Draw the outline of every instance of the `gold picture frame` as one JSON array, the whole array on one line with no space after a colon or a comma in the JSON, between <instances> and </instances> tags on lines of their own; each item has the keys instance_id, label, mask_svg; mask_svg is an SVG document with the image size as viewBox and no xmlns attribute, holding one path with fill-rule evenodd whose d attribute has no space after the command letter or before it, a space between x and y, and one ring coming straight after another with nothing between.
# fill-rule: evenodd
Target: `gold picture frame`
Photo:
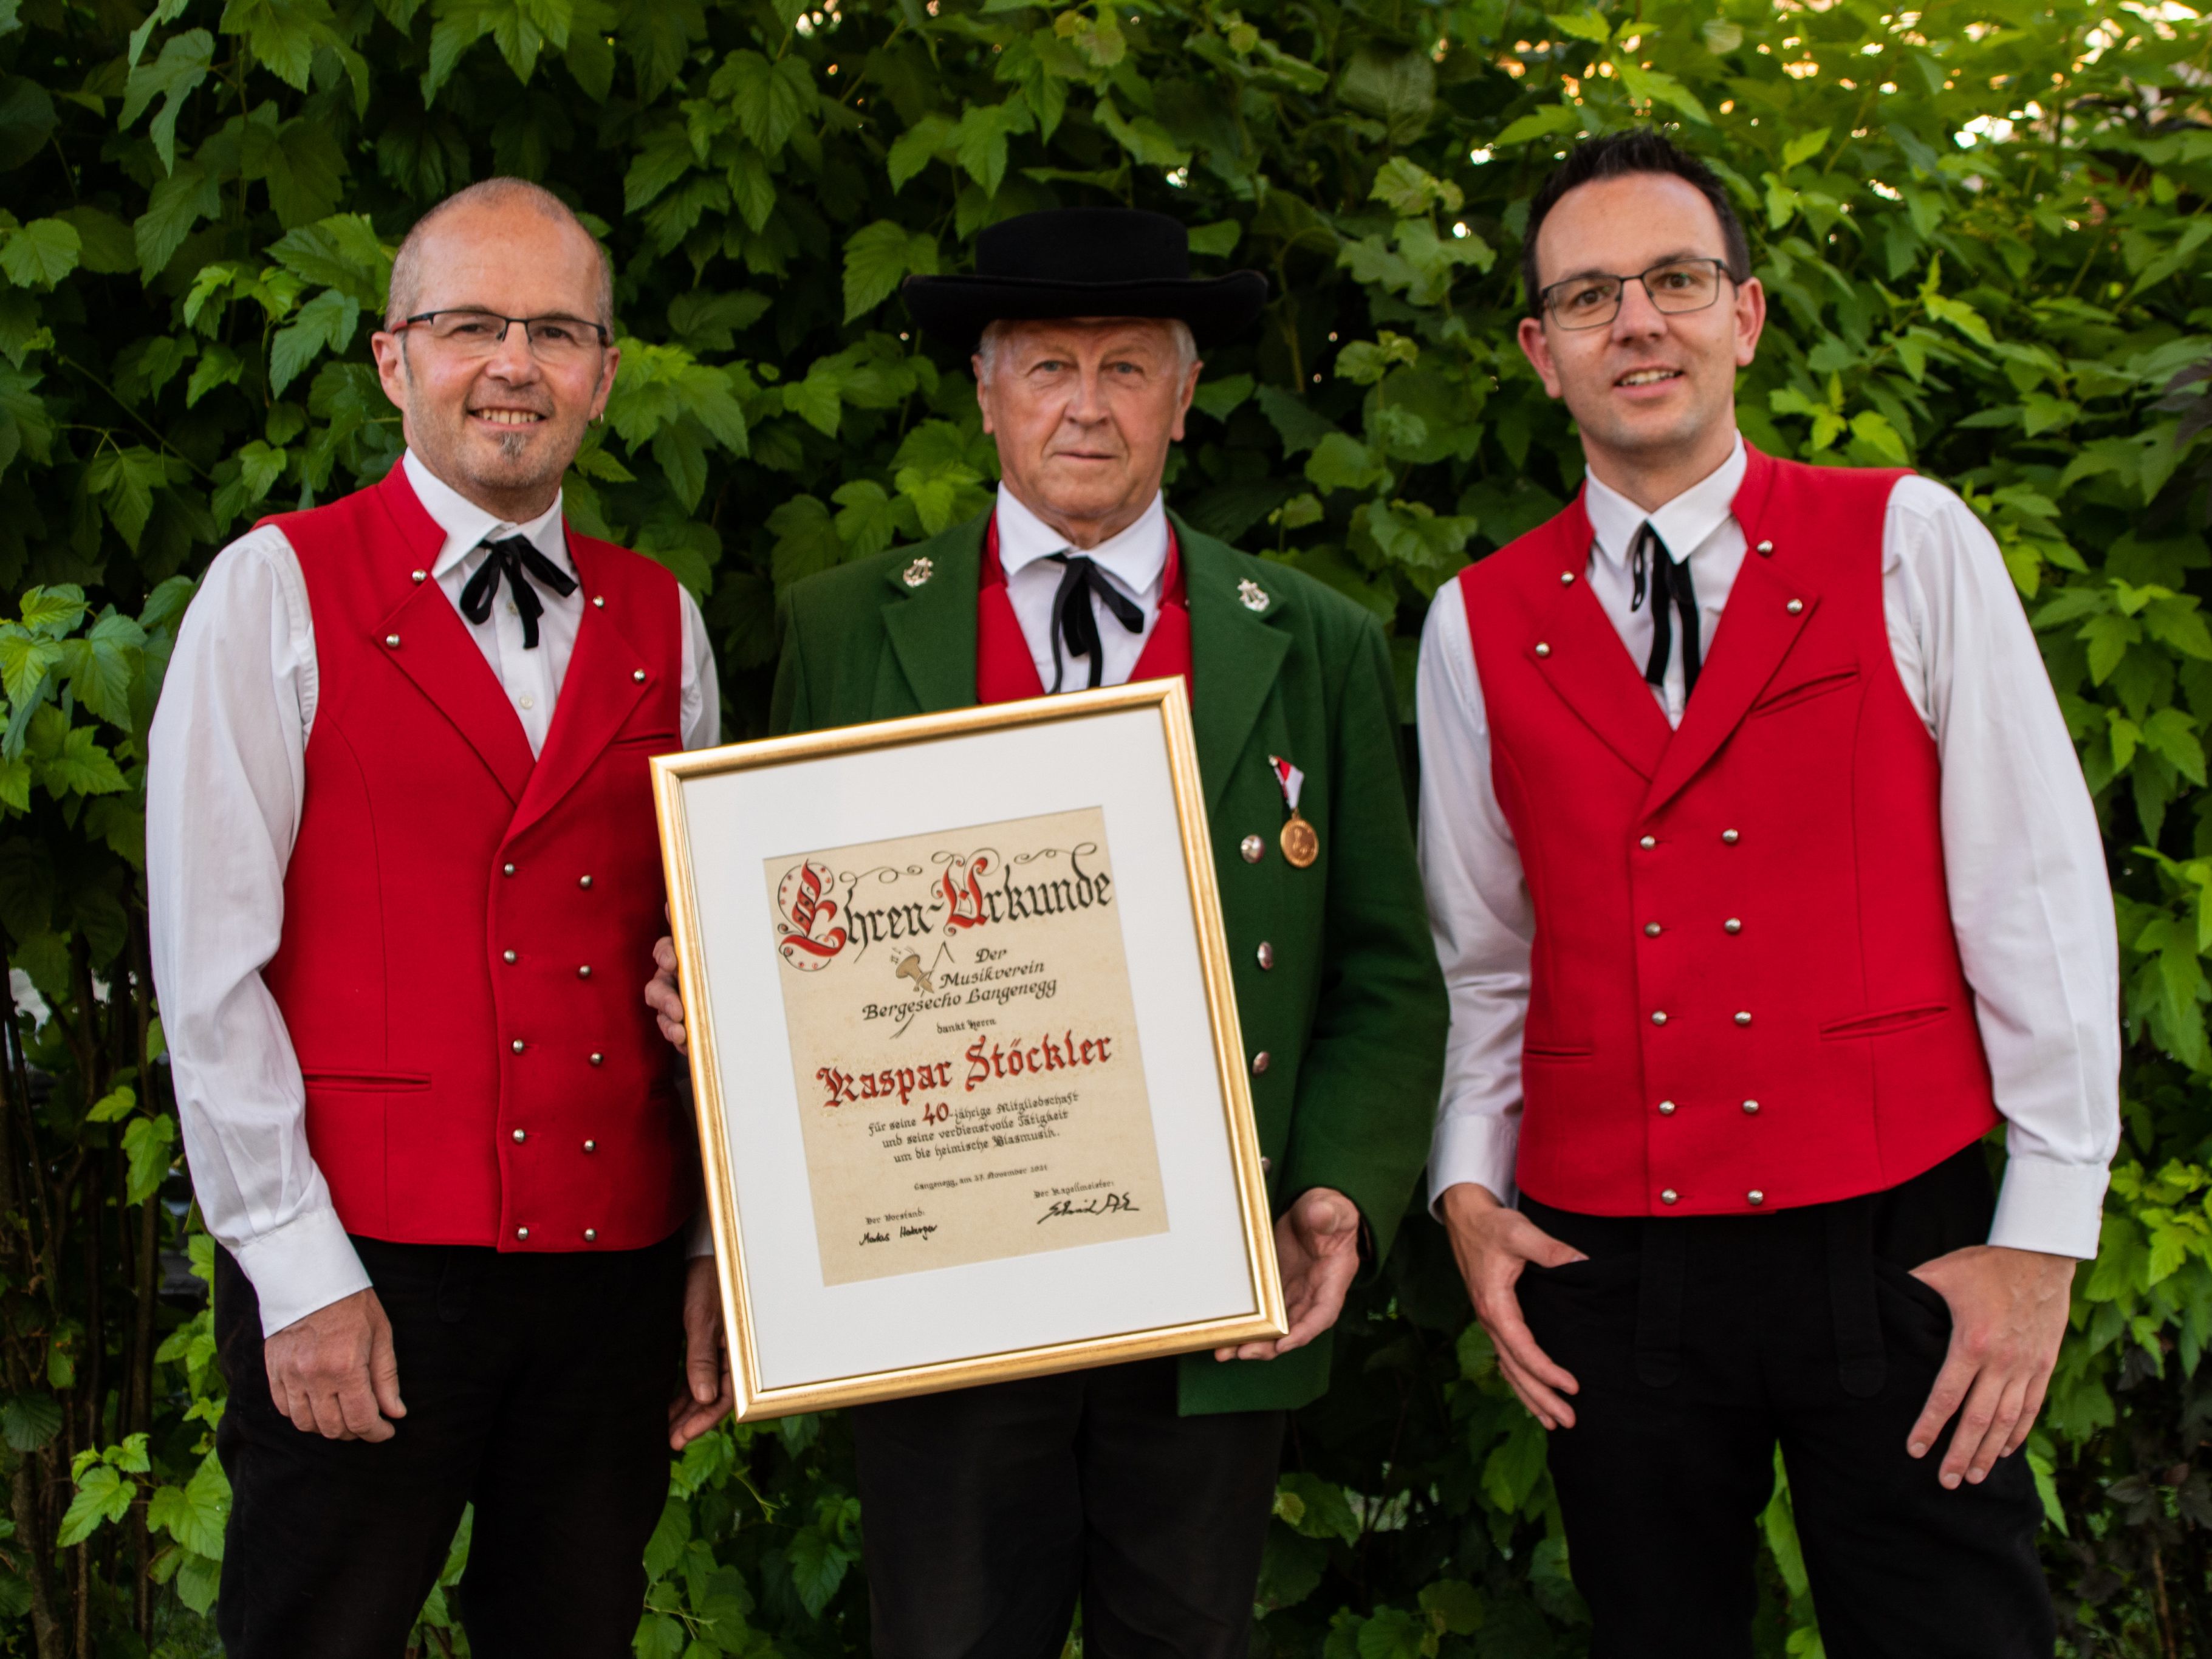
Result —
<instances>
[{"instance_id":1,"label":"gold picture frame","mask_svg":"<svg viewBox=\"0 0 2212 1659\"><path fill-rule=\"evenodd\" d=\"M1287 1327L1185 685L1179 678L936 714L659 757L651 763L705 1176L739 1419L752 1420L1279 1337ZM1041 1248L1019 1270L927 1265L862 1287L830 1283L808 1237L785 1214L770 1259L757 1235L748 1243L741 1186L751 1179L763 1209L784 1203L793 1180L781 1113L752 1119L775 1130L757 1139L781 1174L740 1175L732 1112L752 1110L753 1079L763 1097L779 1091L791 1048L787 994L716 1002L715 969L734 963L751 975L763 935L735 938L744 899L740 877L719 888L724 915L703 915L695 794L708 787L725 841L746 842L726 866L737 871L766 843L775 862L793 855L755 823L765 814L827 763L847 797L872 798L854 786L890 769L911 780L916 757L959 759L959 775L975 777L975 757L1004 750L1024 776L999 786L1009 799L1024 788L1073 799L1051 757L1099 746L1122 759L1132 805L1115 801L1116 782L1090 768L1084 784L1126 823L1141 822L1154 890L1143 896L1170 981L1189 969L1174 921L1185 922L1201 987L1212 1086L1189 1085L1200 1100L1218 1091L1219 1123L1152 1103L1146 1123L1168 1127L1159 1156L1164 1166L1179 1148L1207 1177L1168 1170L1185 1194L1155 1227L1163 1240L1182 1226L1188 1250L1205 1250L1219 1310L1133 1324L1129 1309L1146 1299L1133 1265L1109 1283L1116 1253L1157 1266L1176 1245L1145 1240ZM915 1342L872 1365L849 1322L866 1322L890 1281L899 1286L901 1312L938 1296L984 1351L916 1354ZM1028 1304L1065 1293L1080 1302L1087 1285L1110 1329L1080 1328L1081 1312L1051 1308L1052 1340L998 1341L976 1295L1005 1297L1004 1329L1018 1334L1046 1313ZM763 1364L763 1333L773 1328L780 1356L820 1340L821 1324L809 1324L807 1261L816 1262L821 1319L836 1322L835 1357ZM734 1043L760 1046L769 1028L781 1036L774 1058L752 1063L743 1099L729 1085ZM1176 1026L1163 1051L1194 1058L1200 1038L1183 997L1153 1024ZM959 814L916 799L911 835L947 835ZM1156 742L1172 802L1173 835L1152 822L1163 798L1149 759ZM1177 849L1184 902L1173 903L1165 872L1170 846ZM1129 874L1115 870L1124 908L1112 926L1128 928ZM1230 1190L1218 1192L1217 1133ZM1245 1290L1231 1294L1233 1253ZM1147 1077L1155 1043L1142 1039ZM720 848L708 872L722 879ZM1213 1210L1233 1204L1234 1223Z\"/></svg>"}]
</instances>

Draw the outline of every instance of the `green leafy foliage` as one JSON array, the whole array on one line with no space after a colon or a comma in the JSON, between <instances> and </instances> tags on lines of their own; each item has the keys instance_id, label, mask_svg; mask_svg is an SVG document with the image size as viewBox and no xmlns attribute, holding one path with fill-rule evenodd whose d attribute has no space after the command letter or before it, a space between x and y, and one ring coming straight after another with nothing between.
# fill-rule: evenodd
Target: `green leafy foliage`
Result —
<instances>
[{"instance_id":1,"label":"green leafy foliage","mask_svg":"<svg viewBox=\"0 0 2212 1659\"><path fill-rule=\"evenodd\" d=\"M720 650L732 736L762 729L779 593L804 575L939 530L984 505L996 470L964 364L917 338L896 296L909 276L969 268L979 230L1032 207L1125 201L1191 224L1196 270L1262 269L1275 291L1261 328L1211 361L1169 487L1194 521L1340 589L1384 622L1408 683L1423 606L1456 569L1547 517L1580 482L1578 445L1513 344L1525 198L1575 136L1658 120L1716 159L1747 227L1774 323L1739 392L1743 428L1767 450L1815 461L1919 467L1960 489L1992 528L2039 633L2112 848L2127 982L2126 1139L2095 1263L2029 1455L2052 1520L2045 1541L2073 1655L2212 1657L2205 1346L2212 1338L2212 793L2206 790L2212 402L2212 137L2203 98L2212 34L2191 6L2004 0L1910 12L1677 0L1545 9L1507 0L1393 6L885 0L822 9L792 0L179 0L107 8L0 0L0 577L21 602L0 619L0 946L21 980L0 1065L0 1438L19 1496L0 1553L0 1613L21 1651L206 1652L228 1494L210 1448L223 1394L204 1305L212 1246L190 1224L143 929L143 740L191 577L262 514L325 500L382 475L402 441L367 355L400 234L440 195L494 171L543 179L606 230L624 356L614 400L567 483L574 520L659 557L702 597ZM1341 1331L1335 1390L1297 1420L1255 1610L1261 1654L1577 1656L1588 1642L1536 1429L1510 1396L1432 1225L1418 1217ZM859 1516L843 1425L813 1419L718 1430L676 1463L635 1644L640 1655L848 1654L865 1643ZM1763 1516L1759 1653L1820 1651L1785 1483ZM467 1553L465 1528L417 1632L420 1651L465 1651L444 1598Z\"/></svg>"}]
</instances>

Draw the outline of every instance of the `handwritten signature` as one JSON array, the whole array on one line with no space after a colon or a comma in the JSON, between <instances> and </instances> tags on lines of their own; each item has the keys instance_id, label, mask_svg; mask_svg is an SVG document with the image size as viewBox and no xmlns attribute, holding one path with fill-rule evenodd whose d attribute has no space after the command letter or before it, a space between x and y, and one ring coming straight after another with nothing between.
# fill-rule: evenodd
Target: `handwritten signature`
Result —
<instances>
[{"instance_id":1,"label":"handwritten signature","mask_svg":"<svg viewBox=\"0 0 2212 1659\"><path fill-rule=\"evenodd\" d=\"M1139 1208L1126 1193L1109 1193L1086 1200L1064 1199L1055 1201L1038 1219L1037 1225L1050 1219L1087 1215L1101 1215L1119 1212L1135 1212Z\"/></svg>"}]
</instances>

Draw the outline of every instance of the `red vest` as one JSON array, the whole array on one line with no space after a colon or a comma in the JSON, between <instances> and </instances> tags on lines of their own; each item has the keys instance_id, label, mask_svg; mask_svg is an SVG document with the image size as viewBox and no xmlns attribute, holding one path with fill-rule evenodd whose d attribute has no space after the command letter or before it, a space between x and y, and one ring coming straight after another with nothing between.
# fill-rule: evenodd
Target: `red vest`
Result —
<instances>
[{"instance_id":1,"label":"red vest","mask_svg":"<svg viewBox=\"0 0 2212 1659\"><path fill-rule=\"evenodd\" d=\"M994 514L985 532L979 587L977 702L986 705L1043 696L1048 694L1037 672L1035 659L1008 597L999 551ZM1194 690L1189 618L1176 539L1170 526L1159 612L1129 677L1129 683L1182 676L1188 696Z\"/></svg>"},{"instance_id":2,"label":"red vest","mask_svg":"<svg viewBox=\"0 0 2212 1659\"><path fill-rule=\"evenodd\" d=\"M385 1240L550 1251L641 1248L669 1237L695 1206L696 1134L676 1109L671 1054L641 1000L665 897L647 757L679 749L680 620L674 579L647 558L568 532L568 547L588 603L543 754L534 760L519 720L450 599L426 575L445 538L395 465L381 484L308 512L275 518L297 553L311 605L319 692L307 747L302 818L287 873L283 943L265 972L304 1073L308 1142L347 1231Z\"/></svg>"},{"instance_id":3,"label":"red vest","mask_svg":"<svg viewBox=\"0 0 2212 1659\"><path fill-rule=\"evenodd\" d=\"M1597 1214L1733 1213L1829 1201L1893 1187L1971 1143L1997 1121L1985 1059L1950 921L1940 833L1938 754L1896 673L1884 623L1882 526L1896 472L1815 469L1753 452L1733 511L1750 545L1680 727L1673 731L1583 576L1593 538L1580 498L1554 520L1469 568L1460 578L1492 734L1494 787L1521 854L1537 922L1524 1048L1518 1183L1546 1204Z\"/></svg>"}]
</instances>

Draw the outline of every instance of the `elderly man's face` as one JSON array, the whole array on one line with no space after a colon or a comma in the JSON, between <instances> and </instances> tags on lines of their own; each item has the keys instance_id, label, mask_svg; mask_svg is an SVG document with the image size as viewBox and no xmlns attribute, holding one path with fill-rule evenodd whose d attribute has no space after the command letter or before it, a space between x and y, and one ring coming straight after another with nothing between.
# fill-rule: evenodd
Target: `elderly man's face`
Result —
<instances>
[{"instance_id":1,"label":"elderly man's face","mask_svg":"<svg viewBox=\"0 0 2212 1659\"><path fill-rule=\"evenodd\" d=\"M1136 520L1159 490L1170 443L1180 440L1201 366L1183 361L1172 325L1152 319L1109 319L1018 322L1000 325L988 372L980 354L975 362L984 428L995 438L1003 477L1019 501L1080 547L1095 545Z\"/></svg>"},{"instance_id":2,"label":"elderly man's face","mask_svg":"<svg viewBox=\"0 0 2212 1659\"><path fill-rule=\"evenodd\" d=\"M385 391L402 411L406 443L436 476L480 505L514 522L532 518L550 507L588 424L604 408L620 356L587 326L578 331L576 345L534 349L520 326L510 326L495 348L469 336L443 340L419 325L398 334L380 331L371 341ZM579 230L521 204L458 209L432 227L422 249L422 279L408 308L414 313L463 309L519 318L563 316L590 323L599 321L600 268L598 251Z\"/></svg>"}]
</instances>

